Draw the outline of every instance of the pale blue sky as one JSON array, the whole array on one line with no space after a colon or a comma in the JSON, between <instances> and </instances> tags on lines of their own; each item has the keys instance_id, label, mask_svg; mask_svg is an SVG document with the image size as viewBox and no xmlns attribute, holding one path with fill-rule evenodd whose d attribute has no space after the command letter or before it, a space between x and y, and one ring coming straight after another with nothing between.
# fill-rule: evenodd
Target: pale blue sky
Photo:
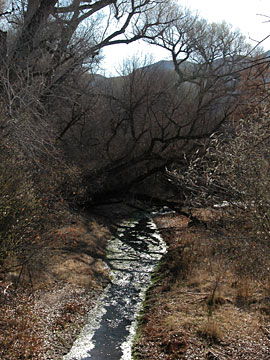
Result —
<instances>
[{"instance_id":1,"label":"pale blue sky","mask_svg":"<svg viewBox=\"0 0 270 360\"><path fill-rule=\"evenodd\" d=\"M199 15L205 18L211 22L222 22L223 20L232 25L233 28L239 28L242 33L249 39L251 43L255 45L257 41L264 39L270 33L270 0L185 0L179 0L179 4L187 7L195 11L197 10ZM109 47L104 51L105 61L103 66L107 76L108 75L116 73L115 69L122 63L125 58L130 57L136 54L143 54L147 53L153 55L155 60L158 61L164 59L168 56L167 52L153 46L146 45L142 41L141 43ZM270 50L270 37L262 44L266 50ZM259 15L264 15L269 16L268 18Z\"/></svg>"}]
</instances>

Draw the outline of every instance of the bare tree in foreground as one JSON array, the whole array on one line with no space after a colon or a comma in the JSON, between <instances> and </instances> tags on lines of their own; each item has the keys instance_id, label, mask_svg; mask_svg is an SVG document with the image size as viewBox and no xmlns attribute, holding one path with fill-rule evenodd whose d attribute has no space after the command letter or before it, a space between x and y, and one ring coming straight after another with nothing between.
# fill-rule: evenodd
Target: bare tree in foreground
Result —
<instances>
[{"instance_id":1,"label":"bare tree in foreground","mask_svg":"<svg viewBox=\"0 0 270 360\"><path fill-rule=\"evenodd\" d=\"M170 10L170 2L156 0L132 1L84 1L30 0L12 2L12 13L6 16L6 26L7 32L2 32L0 37L1 57L0 61L1 91L3 102L3 106L7 107L8 118L1 124L7 140L7 134L12 134L15 142L21 143L24 152L36 161L41 161L41 156L46 157L55 154L55 149L66 131L83 117L88 107L82 107L77 100L85 95L79 93L83 86L74 86L76 79L83 79L83 74L94 69L99 61L101 51L104 47L122 43L127 44L147 36L151 28L151 36L162 28L168 26L173 15ZM59 118L52 109L61 108L71 118L68 126L64 128L58 122Z\"/></svg>"}]
</instances>

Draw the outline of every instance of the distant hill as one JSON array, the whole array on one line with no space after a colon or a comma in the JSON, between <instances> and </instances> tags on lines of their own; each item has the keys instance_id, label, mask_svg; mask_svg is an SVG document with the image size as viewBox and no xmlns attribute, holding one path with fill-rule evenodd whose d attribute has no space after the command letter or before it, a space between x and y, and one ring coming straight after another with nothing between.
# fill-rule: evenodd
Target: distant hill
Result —
<instances>
[{"instance_id":1,"label":"distant hill","mask_svg":"<svg viewBox=\"0 0 270 360\"><path fill-rule=\"evenodd\" d=\"M149 67L153 67L155 69L159 69L165 71L174 71L174 66L173 61L166 60L162 60L158 62L148 66Z\"/></svg>"},{"instance_id":2,"label":"distant hill","mask_svg":"<svg viewBox=\"0 0 270 360\"><path fill-rule=\"evenodd\" d=\"M149 65L143 66L138 69L147 69L150 71L157 71L165 73L168 72L172 74L172 76L175 71L174 64L172 60L161 60L157 62ZM112 81L117 81L123 76L106 77L102 75L98 74L94 74L92 77L92 85L95 84L99 85L102 84L104 85L109 83ZM184 61L180 66L180 70L184 73L191 73L197 70L199 65L190 61ZM251 58L241 57L239 54L239 58L242 58L242 62L237 61L235 66L235 68L233 64L233 69L236 70L248 60ZM223 71L225 72L228 71L228 72L232 71L232 62L229 61L225 63ZM224 58L219 58L214 61L214 67L220 67L224 62ZM270 49L261 56L264 58L270 58ZM236 61L235 57L233 61Z\"/></svg>"}]
</instances>

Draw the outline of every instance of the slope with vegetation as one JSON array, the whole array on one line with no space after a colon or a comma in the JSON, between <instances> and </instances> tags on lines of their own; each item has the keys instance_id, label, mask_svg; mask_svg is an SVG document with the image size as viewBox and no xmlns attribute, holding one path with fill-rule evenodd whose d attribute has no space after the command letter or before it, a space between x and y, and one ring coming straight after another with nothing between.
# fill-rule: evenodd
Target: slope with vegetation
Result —
<instances>
[{"instance_id":1,"label":"slope with vegetation","mask_svg":"<svg viewBox=\"0 0 270 360\"><path fill-rule=\"evenodd\" d=\"M116 220L95 212L98 204L112 202L112 197L149 199L153 198L187 214L194 223L197 217L192 208L204 208L226 200L233 208L222 226L242 227L228 244L224 239L211 250L218 253L231 272L234 262L225 262L229 253L235 262L241 251L249 261L260 259L259 269L252 263L253 274L242 269L247 284L253 279L267 289L267 253L269 227L268 210L268 116L269 112L268 95L268 60L259 48L251 49L242 35L225 24L211 24L171 1L148 0L140 1L15 0L1 1L0 26L0 169L0 285L1 319L0 353L2 359L57 359L66 351L85 320L86 306L92 306L97 295L109 280L103 261L110 227ZM167 50L173 61L151 65L147 60L132 59L126 62L118 77L108 79L94 74L102 62L102 49L119 43L128 44L140 39ZM175 269L168 270L187 277L194 275L191 265L200 259L207 263L207 254L191 241L192 259L187 271L181 264L180 249L187 249L185 237L171 239ZM114 216L126 216L129 210L123 206L111 212ZM218 284L211 294L215 295L220 282L211 272L209 279ZM168 350L174 357L173 341ZM203 249L210 247L210 236Z\"/></svg>"}]
</instances>

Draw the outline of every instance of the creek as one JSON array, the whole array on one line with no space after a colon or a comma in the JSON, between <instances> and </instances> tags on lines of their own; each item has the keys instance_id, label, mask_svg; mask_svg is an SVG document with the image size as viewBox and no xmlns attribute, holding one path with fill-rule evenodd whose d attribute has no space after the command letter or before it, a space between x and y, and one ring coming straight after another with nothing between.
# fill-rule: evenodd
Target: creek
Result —
<instances>
[{"instance_id":1,"label":"creek","mask_svg":"<svg viewBox=\"0 0 270 360\"><path fill-rule=\"evenodd\" d=\"M107 248L107 264L110 270L111 283L105 290L103 294L99 299L94 309L89 313L88 322L75 342L69 353L62 360L132 360L132 343L136 332L137 322L137 318L142 308L146 291L150 284L152 274L166 250L166 244L162 239L151 217L145 215L142 217L138 217L134 220L124 221L118 226L118 230L108 243Z\"/></svg>"}]
</instances>

